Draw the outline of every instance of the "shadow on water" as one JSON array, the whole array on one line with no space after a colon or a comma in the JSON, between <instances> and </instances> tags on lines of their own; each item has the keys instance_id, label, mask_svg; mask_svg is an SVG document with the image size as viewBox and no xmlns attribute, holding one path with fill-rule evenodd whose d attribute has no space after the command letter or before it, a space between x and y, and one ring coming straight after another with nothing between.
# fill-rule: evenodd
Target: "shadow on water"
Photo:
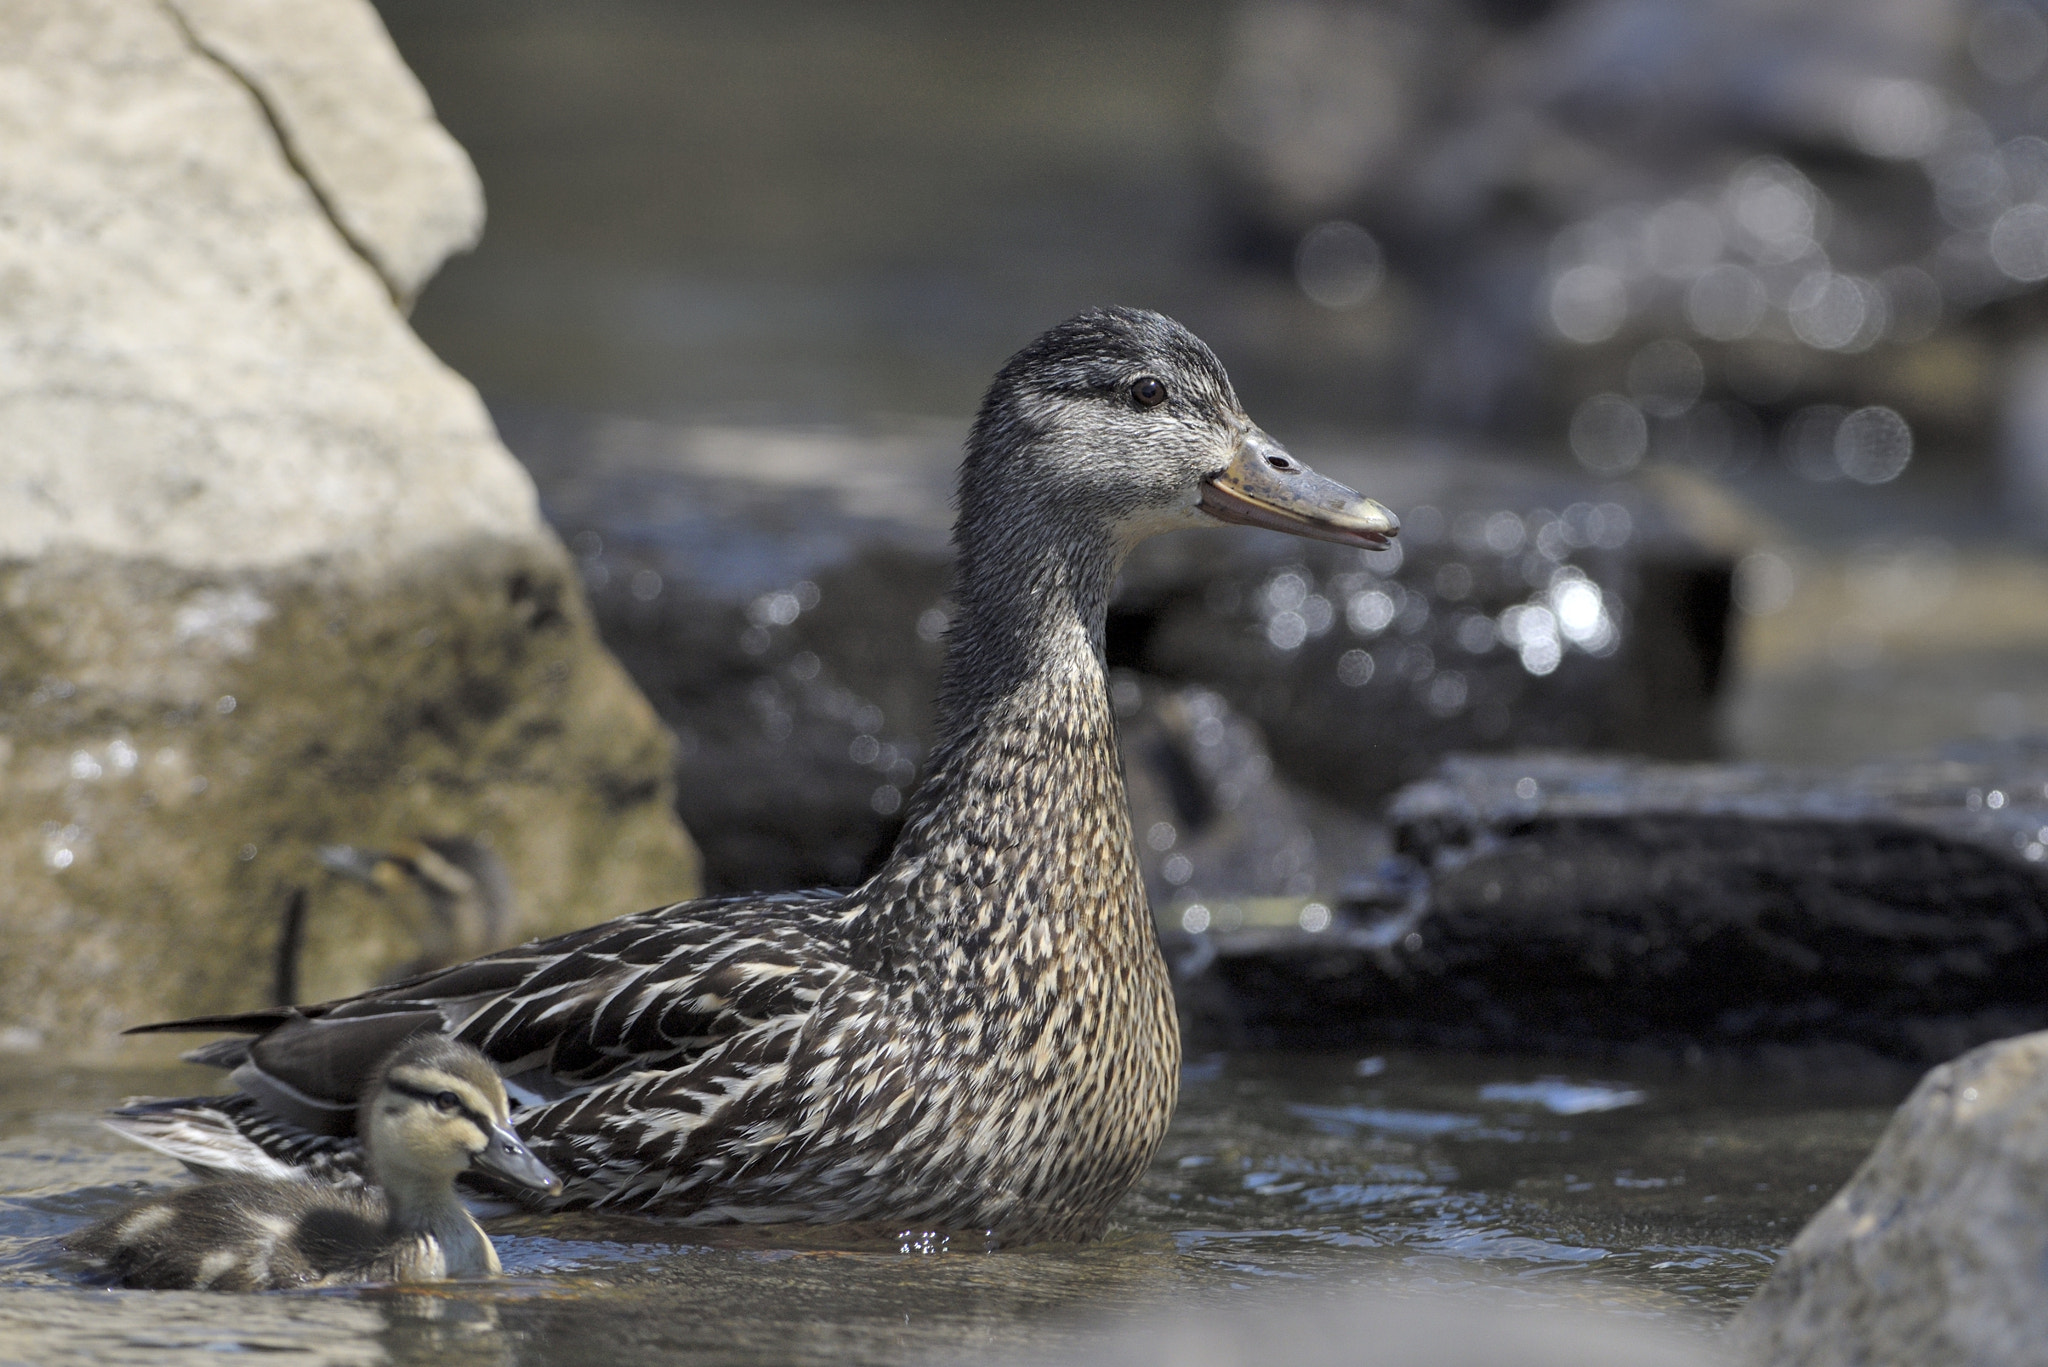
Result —
<instances>
[{"instance_id":1,"label":"shadow on water","mask_svg":"<svg viewBox=\"0 0 2048 1367\"><path fill-rule=\"evenodd\" d=\"M975 1237L887 1230L691 1229L593 1214L508 1219L493 1226L508 1274L501 1283L269 1296L119 1292L84 1287L50 1241L143 1190L179 1180L174 1163L124 1145L94 1123L98 1110L129 1094L191 1088L191 1070L62 1068L14 1058L0 1066L0 1361L182 1363L261 1351L269 1361L438 1363L903 1362L957 1356L1040 1357L1072 1350L1101 1325L1154 1311L1253 1305L1287 1289L1392 1288L1427 1296L1492 1283L1533 1304L1605 1304L1684 1324L1722 1319L1761 1281L1774 1255L1869 1151L1906 1079L1861 1079L1829 1086L1621 1065L1589 1077L1582 1066L1513 1057L1216 1055L1190 1063L1178 1118L1158 1159L1102 1243L985 1254Z\"/></svg>"}]
</instances>

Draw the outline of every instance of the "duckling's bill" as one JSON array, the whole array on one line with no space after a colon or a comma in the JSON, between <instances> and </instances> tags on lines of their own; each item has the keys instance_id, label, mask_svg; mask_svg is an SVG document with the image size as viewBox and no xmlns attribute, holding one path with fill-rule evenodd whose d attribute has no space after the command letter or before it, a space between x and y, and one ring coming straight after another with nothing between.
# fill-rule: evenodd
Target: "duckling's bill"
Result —
<instances>
[{"instance_id":1,"label":"duckling's bill","mask_svg":"<svg viewBox=\"0 0 2048 1367\"><path fill-rule=\"evenodd\" d=\"M329 845L320 847L317 855L323 868L382 888L384 880L379 877L380 869L386 865L387 857L384 853L347 845Z\"/></svg>"},{"instance_id":2,"label":"duckling's bill","mask_svg":"<svg viewBox=\"0 0 2048 1367\"><path fill-rule=\"evenodd\" d=\"M486 1148L471 1159L474 1167L520 1187L552 1195L559 1194L562 1188L561 1179L532 1152L505 1121L488 1128Z\"/></svg>"},{"instance_id":3,"label":"duckling's bill","mask_svg":"<svg viewBox=\"0 0 2048 1367\"><path fill-rule=\"evenodd\" d=\"M1198 506L1205 512L1223 522L1273 529L1297 535L1371 549L1383 549L1399 531L1399 520L1386 507L1310 469L1255 427L1249 431L1227 468L1203 482Z\"/></svg>"}]
</instances>

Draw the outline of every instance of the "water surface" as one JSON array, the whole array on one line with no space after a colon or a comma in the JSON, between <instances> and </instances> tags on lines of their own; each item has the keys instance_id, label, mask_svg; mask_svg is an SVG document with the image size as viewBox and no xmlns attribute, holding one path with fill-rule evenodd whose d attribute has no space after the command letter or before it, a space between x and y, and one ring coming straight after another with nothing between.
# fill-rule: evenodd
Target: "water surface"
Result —
<instances>
[{"instance_id":1,"label":"water surface","mask_svg":"<svg viewBox=\"0 0 2048 1367\"><path fill-rule=\"evenodd\" d=\"M1629 1313L1708 1326L1729 1314L1764 1276L1776 1252L1868 1153L1900 1092L1898 1078L1772 1080L1749 1075L1499 1057L1217 1055L1190 1062L1177 1119L1160 1157L1099 1245L985 1253L973 1238L896 1230L684 1230L647 1221L583 1216L514 1218L493 1227L509 1277L500 1283L262 1296L104 1291L84 1286L52 1254L49 1239L180 1178L177 1167L98 1128L94 1115L128 1094L204 1091L217 1076L179 1065L67 1066L0 1057L0 1362L198 1363L262 1354L273 1363L882 1363L1057 1354L1107 1322L1188 1305L1246 1304L1280 1290L1398 1287L1427 1295L1495 1281L1533 1303L1613 1304Z\"/></svg>"}]
</instances>

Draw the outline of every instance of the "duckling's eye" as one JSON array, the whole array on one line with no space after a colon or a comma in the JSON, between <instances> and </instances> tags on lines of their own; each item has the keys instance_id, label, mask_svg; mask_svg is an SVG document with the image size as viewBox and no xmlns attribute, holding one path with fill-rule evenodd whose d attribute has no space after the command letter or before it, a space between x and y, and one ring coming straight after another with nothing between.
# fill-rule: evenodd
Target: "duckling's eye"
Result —
<instances>
[{"instance_id":1,"label":"duckling's eye","mask_svg":"<svg viewBox=\"0 0 2048 1367\"><path fill-rule=\"evenodd\" d=\"M1139 407L1148 409L1155 408L1164 403L1169 394L1164 382L1155 377L1147 376L1134 381L1130 390L1132 399Z\"/></svg>"},{"instance_id":2,"label":"duckling's eye","mask_svg":"<svg viewBox=\"0 0 2048 1367\"><path fill-rule=\"evenodd\" d=\"M434 1098L434 1103L437 1109L444 1113L454 1113L460 1108L461 1104L459 1097L451 1091L444 1091Z\"/></svg>"}]
</instances>

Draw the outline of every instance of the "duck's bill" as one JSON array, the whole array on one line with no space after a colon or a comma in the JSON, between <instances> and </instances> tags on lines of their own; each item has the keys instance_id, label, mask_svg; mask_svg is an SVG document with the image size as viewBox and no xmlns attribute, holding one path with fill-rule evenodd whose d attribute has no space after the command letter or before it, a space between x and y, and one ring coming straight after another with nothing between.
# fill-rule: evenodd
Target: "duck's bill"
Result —
<instances>
[{"instance_id":1,"label":"duck's bill","mask_svg":"<svg viewBox=\"0 0 2048 1367\"><path fill-rule=\"evenodd\" d=\"M1400 529L1397 517L1384 506L1308 468L1259 432L1253 431L1225 470L1203 483L1199 504L1203 511L1223 522L1273 529L1297 535L1371 549L1385 548Z\"/></svg>"},{"instance_id":2,"label":"duck's bill","mask_svg":"<svg viewBox=\"0 0 2048 1367\"><path fill-rule=\"evenodd\" d=\"M330 871L374 885L378 883L377 870L386 858L382 853L345 845L321 846L318 852L319 863Z\"/></svg>"},{"instance_id":3,"label":"duck's bill","mask_svg":"<svg viewBox=\"0 0 2048 1367\"><path fill-rule=\"evenodd\" d=\"M508 1125L500 1124L491 1128L486 1149L473 1159L473 1166L517 1186L550 1194L558 1194L563 1187L560 1178L539 1160Z\"/></svg>"}]
</instances>

